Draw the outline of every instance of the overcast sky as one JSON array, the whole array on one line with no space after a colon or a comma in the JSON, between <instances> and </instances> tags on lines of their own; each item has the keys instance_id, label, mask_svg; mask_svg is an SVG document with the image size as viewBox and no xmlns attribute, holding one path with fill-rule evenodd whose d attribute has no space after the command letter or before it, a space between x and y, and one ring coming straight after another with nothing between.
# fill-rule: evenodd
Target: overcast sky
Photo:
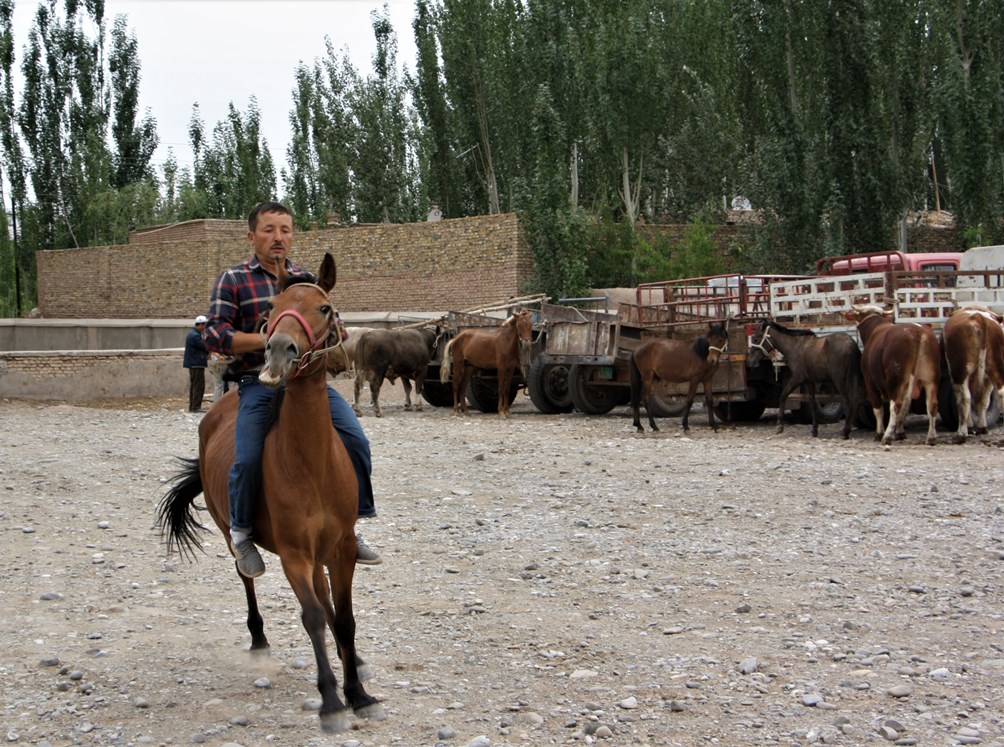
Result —
<instances>
[{"instance_id":1,"label":"overcast sky","mask_svg":"<svg viewBox=\"0 0 1004 747\"><path fill-rule=\"evenodd\" d=\"M171 147L180 166L192 165L187 131L193 104L198 102L208 137L216 123L225 117L230 101L243 114L252 96L256 97L262 120L262 129L278 171L285 165L295 68L300 61L309 64L325 55L325 36L329 37L337 51L347 50L357 70L364 75L371 73L375 43L369 14L387 5L398 40L398 63L414 70L415 49L411 25L414 13L414 0L133 0L105 0L105 18L109 32L117 15L126 14L130 30L136 35L141 66L140 111L149 108L157 123L160 146L154 160L159 168ZM14 23L16 66L19 70L26 42L38 4L38 0L15 0Z\"/></svg>"}]
</instances>

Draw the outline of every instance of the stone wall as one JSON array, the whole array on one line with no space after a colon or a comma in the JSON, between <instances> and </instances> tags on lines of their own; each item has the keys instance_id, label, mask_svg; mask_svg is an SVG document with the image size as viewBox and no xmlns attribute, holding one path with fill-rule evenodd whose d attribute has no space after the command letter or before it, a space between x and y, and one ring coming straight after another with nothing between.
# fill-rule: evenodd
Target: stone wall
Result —
<instances>
[{"instance_id":1,"label":"stone wall","mask_svg":"<svg viewBox=\"0 0 1004 747\"><path fill-rule=\"evenodd\" d=\"M340 312L398 311L442 311L472 308L521 295L534 267L514 213L425 223L368 225L297 232L290 258L314 272L326 250L335 255L339 282L333 294ZM212 285L221 270L251 256L244 222L195 221L134 233L128 245L45 251L38 253L39 307L44 318L191 318L206 311Z\"/></svg>"}]
</instances>

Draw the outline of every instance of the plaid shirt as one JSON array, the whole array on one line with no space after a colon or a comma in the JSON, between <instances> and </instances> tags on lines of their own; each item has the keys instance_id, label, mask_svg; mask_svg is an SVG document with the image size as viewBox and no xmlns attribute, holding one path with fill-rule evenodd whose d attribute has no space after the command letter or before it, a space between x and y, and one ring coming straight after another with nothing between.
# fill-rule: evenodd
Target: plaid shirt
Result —
<instances>
[{"instance_id":1,"label":"plaid shirt","mask_svg":"<svg viewBox=\"0 0 1004 747\"><path fill-rule=\"evenodd\" d=\"M278 280L262 266L255 255L250 260L222 272L213 287L205 336L206 347L211 351L230 357L234 355L232 346L234 331L254 333L260 329L264 313L268 310L270 299L278 293ZM229 373L235 377L260 370L264 364L264 351L252 351L238 355L229 368ZM302 276L314 281L312 274L286 260L286 270L289 274Z\"/></svg>"}]
</instances>

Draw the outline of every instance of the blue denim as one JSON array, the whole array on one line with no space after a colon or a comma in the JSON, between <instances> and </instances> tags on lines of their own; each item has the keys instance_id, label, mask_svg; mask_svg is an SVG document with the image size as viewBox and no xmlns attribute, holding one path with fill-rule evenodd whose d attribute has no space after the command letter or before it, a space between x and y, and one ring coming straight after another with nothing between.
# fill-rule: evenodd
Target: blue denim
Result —
<instances>
[{"instance_id":1,"label":"blue denim","mask_svg":"<svg viewBox=\"0 0 1004 747\"><path fill-rule=\"evenodd\" d=\"M228 484L231 529L250 533L254 522L255 501L261 490L261 462L269 415L276 392L258 382L257 378L247 377L238 383L239 401L235 434L235 461L229 473ZM376 515L371 479L372 463L369 442L358 419L347 401L329 386L328 391L329 407L332 423L346 447L356 473L359 486L358 517L371 517Z\"/></svg>"}]
</instances>

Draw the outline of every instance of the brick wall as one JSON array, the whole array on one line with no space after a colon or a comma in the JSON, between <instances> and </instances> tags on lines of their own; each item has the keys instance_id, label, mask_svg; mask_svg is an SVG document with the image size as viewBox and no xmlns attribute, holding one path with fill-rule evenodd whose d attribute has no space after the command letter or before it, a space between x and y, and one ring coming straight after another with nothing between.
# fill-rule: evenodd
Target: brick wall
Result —
<instances>
[{"instance_id":1,"label":"brick wall","mask_svg":"<svg viewBox=\"0 0 1004 747\"><path fill-rule=\"evenodd\" d=\"M331 251L336 258L339 281L335 291L336 304L341 312L439 312L472 308L523 294L534 265L514 213L425 223L364 225L297 232L291 258L312 271L317 269L324 251ZM211 287L220 270L245 260L250 254L244 221L200 220L133 231L128 245L38 252L39 307L44 318L90 319L191 318L206 311ZM909 251L959 251L961 242L957 230L917 224L908 230ZM727 223L716 228L713 240L723 251L747 226ZM639 229L682 241L686 225L649 225Z\"/></svg>"},{"instance_id":2,"label":"brick wall","mask_svg":"<svg viewBox=\"0 0 1004 747\"><path fill-rule=\"evenodd\" d=\"M326 250L335 255L339 281L334 294L338 308L344 312L457 310L490 304L521 293L534 267L514 213L426 223L368 225L297 232L290 258L314 272ZM39 306L44 318L189 318L206 311L211 288L220 270L245 260L251 253L242 221L191 221L174 226L134 232L128 245L45 251L38 253Z\"/></svg>"}]
</instances>

